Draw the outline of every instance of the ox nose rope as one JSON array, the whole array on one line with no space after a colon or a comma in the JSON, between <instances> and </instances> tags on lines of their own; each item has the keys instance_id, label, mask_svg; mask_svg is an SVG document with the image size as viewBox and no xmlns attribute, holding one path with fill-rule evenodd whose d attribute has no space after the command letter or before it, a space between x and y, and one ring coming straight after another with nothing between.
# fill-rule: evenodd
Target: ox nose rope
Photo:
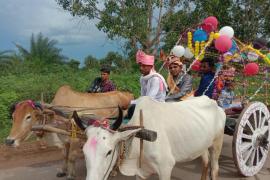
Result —
<instances>
[{"instance_id":1,"label":"ox nose rope","mask_svg":"<svg viewBox=\"0 0 270 180\"><path fill-rule=\"evenodd\" d=\"M116 148L115 146L113 153L112 158L108 167L105 174L104 175L102 179L105 180L106 177L108 173L110 168L111 168L112 162L113 161L116 150Z\"/></svg>"}]
</instances>

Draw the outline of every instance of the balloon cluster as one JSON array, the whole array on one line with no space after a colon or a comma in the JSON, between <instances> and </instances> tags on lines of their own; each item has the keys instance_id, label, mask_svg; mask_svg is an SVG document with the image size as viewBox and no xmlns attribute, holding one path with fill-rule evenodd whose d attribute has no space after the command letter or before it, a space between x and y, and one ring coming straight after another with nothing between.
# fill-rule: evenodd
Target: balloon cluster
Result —
<instances>
[{"instance_id":1,"label":"balloon cluster","mask_svg":"<svg viewBox=\"0 0 270 180\"><path fill-rule=\"evenodd\" d=\"M194 57L194 61L192 63L191 69L197 72L200 68L200 61L204 58L207 47L214 43L213 49L214 47L220 56L220 60L227 63L232 60L235 62L243 62L243 54L245 56L244 60L247 60L248 63L245 63L244 69L243 73L248 76L256 75L259 71L259 67L257 63L254 63L261 57L266 63L270 64L270 53L266 55L262 54L258 49L255 49L251 46L244 45L238 40L234 36L234 29L229 26L225 26L218 30L218 25L219 23L216 17L211 16L204 19L202 23L195 29L191 31L187 32L187 47L180 45L175 45L170 53L178 57L184 57L190 59ZM257 40L257 41L253 43L255 48L257 47L261 47L266 43L261 40Z\"/></svg>"}]
</instances>

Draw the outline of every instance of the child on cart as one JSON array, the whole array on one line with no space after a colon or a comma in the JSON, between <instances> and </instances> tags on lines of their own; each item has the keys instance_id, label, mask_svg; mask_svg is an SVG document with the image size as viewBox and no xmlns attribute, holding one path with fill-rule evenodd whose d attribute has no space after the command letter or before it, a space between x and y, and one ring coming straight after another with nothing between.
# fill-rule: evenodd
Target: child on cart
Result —
<instances>
[{"instance_id":1,"label":"child on cart","mask_svg":"<svg viewBox=\"0 0 270 180\"><path fill-rule=\"evenodd\" d=\"M238 111L242 109L242 105L241 102L235 102L235 95L233 89L234 91L234 80L226 80L224 84L223 90L222 90L220 95L218 99L218 105L224 109L227 115L228 114L232 114L236 111Z\"/></svg>"}]
</instances>

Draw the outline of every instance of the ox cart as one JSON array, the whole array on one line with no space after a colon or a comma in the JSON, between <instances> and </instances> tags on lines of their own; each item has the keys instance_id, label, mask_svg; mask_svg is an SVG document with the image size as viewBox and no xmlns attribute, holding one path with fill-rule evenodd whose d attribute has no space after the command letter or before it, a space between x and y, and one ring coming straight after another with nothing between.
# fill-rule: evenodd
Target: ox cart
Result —
<instances>
[{"instance_id":1,"label":"ox cart","mask_svg":"<svg viewBox=\"0 0 270 180\"><path fill-rule=\"evenodd\" d=\"M178 40L169 55L177 56L182 59L187 66L183 69L185 73L200 71L200 62L207 56L215 60L215 74L213 79L205 91L213 84L218 87L218 80L223 78L224 81L227 78L236 83L235 95L242 106L234 111L228 112L225 109L226 117L225 134L233 136L232 150L234 162L240 174L247 176L252 176L259 172L266 161L270 145L270 138L269 89L270 56L269 47L266 46L263 39L256 39L252 42L246 44L242 42L234 36L234 31L232 27L228 26L222 27L219 32L216 24L212 22L219 22L214 16L206 18L201 24L196 25L181 32ZM233 69L235 73L232 77L230 73L222 74L223 69L229 72ZM166 58L162 58L163 52L161 52L161 58L164 62L163 65L166 65ZM218 103L218 95L216 99Z\"/></svg>"}]
</instances>

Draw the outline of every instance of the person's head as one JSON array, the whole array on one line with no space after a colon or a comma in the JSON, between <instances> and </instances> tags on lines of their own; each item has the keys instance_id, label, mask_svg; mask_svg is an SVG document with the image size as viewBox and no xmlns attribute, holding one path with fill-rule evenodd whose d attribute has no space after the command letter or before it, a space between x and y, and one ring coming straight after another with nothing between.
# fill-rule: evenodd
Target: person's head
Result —
<instances>
[{"instance_id":1,"label":"person's head","mask_svg":"<svg viewBox=\"0 0 270 180\"><path fill-rule=\"evenodd\" d=\"M200 69L200 71L203 73L213 72L215 67L215 63L213 58L209 57L204 58L201 62Z\"/></svg>"},{"instance_id":2,"label":"person's head","mask_svg":"<svg viewBox=\"0 0 270 180\"><path fill-rule=\"evenodd\" d=\"M136 61L139 65L140 67L140 71L143 76L148 75L150 73L154 66L154 56L148 55L143 52L144 51L138 50L138 52L136 54Z\"/></svg>"},{"instance_id":3,"label":"person's head","mask_svg":"<svg viewBox=\"0 0 270 180\"><path fill-rule=\"evenodd\" d=\"M107 66L101 66L103 67L100 69L102 82L103 81L109 80L110 72L110 68Z\"/></svg>"},{"instance_id":4,"label":"person's head","mask_svg":"<svg viewBox=\"0 0 270 180\"><path fill-rule=\"evenodd\" d=\"M139 62L140 70L141 74L144 76L148 75L151 71L153 68L153 66L151 65L147 65L140 63Z\"/></svg>"},{"instance_id":5,"label":"person's head","mask_svg":"<svg viewBox=\"0 0 270 180\"><path fill-rule=\"evenodd\" d=\"M171 57L169 60L169 66L168 64L169 71L172 76L178 76L182 71L182 67L183 65L179 58L174 56L175 57Z\"/></svg>"}]
</instances>

